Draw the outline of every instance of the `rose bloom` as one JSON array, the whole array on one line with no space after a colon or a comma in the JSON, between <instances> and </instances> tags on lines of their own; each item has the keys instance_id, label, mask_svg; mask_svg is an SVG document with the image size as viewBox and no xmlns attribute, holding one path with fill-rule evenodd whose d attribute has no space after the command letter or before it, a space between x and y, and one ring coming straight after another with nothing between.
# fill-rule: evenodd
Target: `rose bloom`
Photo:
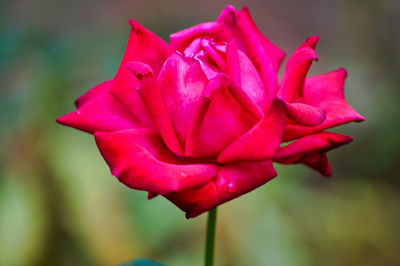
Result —
<instances>
[{"instance_id":1,"label":"rose bloom","mask_svg":"<svg viewBox=\"0 0 400 266\"><path fill-rule=\"evenodd\" d=\"M318 36L312 36L297 48L288 60L282 79L278 81L277 73L285 53L262 34L253 21L247 8L238 11L227 5L215 22L203 23L171 35L168 44L135 21L130 20L131 30L126 50L119 68L114 78L98 85L76 100L77 110L57 119L59 123L94 134L97 145L112 173L119 181L132 188L147 191L150 198L160 194L183 210L188 218L194 217L223 203L259 187L277 175L273 167L273 161L284 164L302 163L318 171L326 177L332 173L326 156L327 151L352 141L351 137L324 131L329 128L353 121L359 122L364 119L346 103L343 92L346 71L342 68L329 73L305 78L313 60L318 60L314 49L318 41ZM281 142L292 141L285 147Z\"/></svg>"}]
</instances>

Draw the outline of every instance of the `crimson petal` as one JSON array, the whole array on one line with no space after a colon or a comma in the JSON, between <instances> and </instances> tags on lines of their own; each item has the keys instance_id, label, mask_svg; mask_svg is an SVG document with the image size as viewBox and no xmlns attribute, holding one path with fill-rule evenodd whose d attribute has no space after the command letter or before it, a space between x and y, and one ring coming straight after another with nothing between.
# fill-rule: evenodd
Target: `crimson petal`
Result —
<instances>
[{"instance_id":1,"label":"crimson petal","mask_svg":"<svg viewBox=\"0 0 400 266\"><path fill-rule=\"evenodd\" d=\"M57 119L58 123L78 129L92 134L97 131L113 131L141 127L146 127L134 116L108 92L112 85L112 81L107 81L97 86L79 98L76 102L78 109Z\"/></svg>"},{"instance_id":2,"label":"crimson petal","mask_svg":"<svg viewBox=\"0 0 400 266\"><path fill-rule=\"evenodd\" d=\"M245 134L225 148L217 157L217 163L227 163L236 161L251 160L264 160L273 158L281 143L285 126L286 117L283 105L279 100L275 100L272 105L268 114L264 118Z\"/></svg>"},{"instance_id":3,"label":"crimson petal","mask_svg":"<svg viewBox=\"0 0 400 266\"><path fill-rule=\"evenodd\" d=\"M216 178L205 185L191 189L165 195L167 198L185 212L187 218L192 218L219 205L242 195L264 184L276 176L276 172L273 167L271 159L266 161L244 162L228 164L223 165L218 168L218 172Z\"/></svg>"},{"instance_id":4,"label":"crimson petal","mask_svg":"<svg viewBox=\"0 0 400 266\"><path fill-rule=\"evenodd\" d=\"M199 124L198 130L196 136L196 140L191 140L190 155L197 157L216 157L220 151L236 139L241 136L257 123L257 121L253 116L249 115L247 110L242 107L231 94L225 82L220 82L222 87L213 91L207 98L202 100L203 105L199 113L203 116L203 120L198 122Z\"/></svg>"},{"instance_id":5,"label":"crimson petal","mask_svg":"<svg viewBox=\"0 0 400 266\"><path fill-rule=\"evenodd\" d=\"M185 144L189 126L193 118L195 109L200 98L203 90L207 82L207 78L201 68L200 64L197 60L187 57L185 57L178 53L173 53L166 61L163 68L160 73L157 82L158 87L166 109L168 113L170 120L181 143Z\"/></svg>"},{"instance_id":6,"label":"crimson petal","mask_svg":"<svg viewBox=\"0 0 400 266\"><path fill-rule=\"evenodd\" d=\"M75 101L75 106L78 108L84 104L92 100L97 98L97 97L102 95L107 92L107 94L112 86L112 84L113 80L109 80L101 83L97 85L85 93L77 99Z\"/></svg>"},{"instance_id":7,"label":"crimson petal","mask_svg":"<svg viewBox=\"0 0 400 266\"><path fill-rule=\"evenodd\" d=\"M282 78L280 86L278 93L278 97L286 101L290 102L294 99L302 95L305 78L313 60L319 60L313 48L306 46L295 51L288 60L286 65L286 69Z\"/></svg>"},{"instance_id":8,"label":"crimson petal","mask_svg":"<svg viewBox=\"0 0 400 266\"><path fill-rule=\"evenodd\" d=\"M211 95L216 91L223 87L227 86L229 80L227 76L223 74L219 74L213 78L209 80L206 86L202 92L202 94L196 105L191 123L189 127L185 145L185 155L191 157L195 157L196 153L198 153L197 149L198 147L197 143L198 135L200 131L204 118L206 114L211 101L210 100Z\"/></svg>"},{"instance_id":9,"label":"crimson petal","mask_svg":"<svg viewBox=\"0 0 400 266\"><path fill-rule=\"evenodd\" d=\"M267 55L271 60L274 68L276 72L278 71L281 63L285 56L285 52L278 47L274 44L267 38L265 36L259 29L252 18L249 11L248 7L244 6L242 10L243 13L247 18L254 31L255 31L258 37L262 44Z\"/></svg>"},{"instance_id":10,"label":"crimson petal","mask_svg":"<svg viewBox=\"0 0 400 266\"><path fill-rule=\"evenodd\" d=\"M114 83L111 92L130 112L134 114L150 127L152 127L151 118L144 104L135 89L140 85L140 83L125 66L128 62L135 61L144 63L150 66L155 74L157 75L169 53L169 47L165 42L153 33L148 30L134 20L130 20L131 30L127 46L122 60L118 70L114 78Z\"/></svg>"},{"instance_id":11,"label":"crimson petal","mask_svg":"<svg viewBox=\"0 0 400 266\"><path fill-rule=\"evenodd\" d=\"M170 35L170 41L169 43L172 51L179 51L181 52L192 43L195 39L205 36L214 38L214 40L219 41L226 41L231 38L231 34L228 28L221 22L207 22L205 23L199 24L190 28L174 33Z\"/></svg>"},{"instance_id":12,"label":"crimson petal","mask_svg":"<svg viewBox=\"0 0 400 266\"><path fill-rule=\"evenodd\" d=\"M349 122L360 122L365 119L360 115L346 102L344 94L344 84L347 73L344 68L341 68L332 72L308 78L306 80L303 93L302 103L312 106L326 113L326 118L320 125L309 127L302 126L300 125L288 124L285 131L284 141L289 141L305 135L311 134Z\"/></svg>"},{"instance_id":13,"label":"crimson petal","mask_svg":"<svg viewBox=\"0 0 400 266\"><path fill-rule=\"evenodd\" d=\"M330 176L331 173L329 164L325 153L330 150L351 142L354 138L347 136L330 132L321 132L315 134L306 136L299 139L278 150L275 156L274 161L284 164L291 164L302 163L307 165L318 171L325 176Z\"/></svg>"},{"instance_id":14,"label":"crimson petal","mask_svg":"<svg viewBox=\"0 0 400 266\"><path fill-rule=\"evenodd\" d=\"M178 154L183 155L183 151L182 144L179 140L176 134L175 130L168 114L167 110L163 101L153 73L151 69L148 65L138 62L130 62L126 67L140 80L141 84L137 89L141 98L145 104L150 114L155 127L159 132L168 147L174 152Z\"/></svg>"},{"instance_id":15,"label":"crimson petal","mask_svg":"<svg viewBox=\"0 0 400 266\"><path fill-rule=\"evenodd\" d=\"M239 51L236 39L232 39L228 44L226 48L226 57L228 68L228 73L232 78L231 93L242 106L246 110L254 117L258 120L262 118L265 105L265 90L261 79L252 63L243 52Z\"/></svg>"},{"instance_id":16,"label":"crimson petal","mask_svg":"<svg viewBox=\"0 0 400 266\"><path fill-rule=\"evenodd\" d=\"M247 54L257 69L263 82L265 90L265 103L266 101L264 113L268 112L268 109L274 98L278 89L278 83L276 71L274 68L273 62L267 53L257 33L253 27L250 20L244 13L240 11L236 11L235 16L238 29L242 37L242 39L246 48Z\"/></svg>"},{"instance_id":17,"label":"crimson petal","mask_svg":"<svg viewBox=\"0 0 400 266\"><path fill-rule=\"evenodd\" d=\"M173 192L189 189L203 185L214 179L217 173L217 167L212 164L191 164L180 158L168 150L159 135L155 131L147 130L126 130L108 133L104 132L96 132L95 137L97 145L103 157L110 168L113 175L117 177L121 182L132 188L147 191L153 194L164 195Z\"/></svg>"},{"instance_id":18,"label":"crimson petal","mask_svg":"<svg viewBox=\"0 0 400 266\"><path fill-rule=\"evenodd\" d=\"M234 37L238 38L238 44L240 48L246 50L243 39L241 36L240 30L237 24L236 17L236 12L243 14L248 22L248 24L257 37L261 46L272 63L273 68L277 72L283 59L285 56L285 52L283 51L274 44L262 33L254 22L247 7L243 7L242 11L236 11L233 6L228 5L220 14L217 19L217 21L221 21L225 23L230 29Z\"/></svg>"},{"instance_id":19,"label":"crimson petal","mask_svg":"<svg viewBox=\"0 0 400 266\"><path fill-rule=\"evenodd\" d=\"M289 103L285 102L285 107L288 117L298 124L305 126L316 126L322 123L326 118L326 113L323 111L319 109L312 106L300 103Z\"/></svg>"}]
</instances>

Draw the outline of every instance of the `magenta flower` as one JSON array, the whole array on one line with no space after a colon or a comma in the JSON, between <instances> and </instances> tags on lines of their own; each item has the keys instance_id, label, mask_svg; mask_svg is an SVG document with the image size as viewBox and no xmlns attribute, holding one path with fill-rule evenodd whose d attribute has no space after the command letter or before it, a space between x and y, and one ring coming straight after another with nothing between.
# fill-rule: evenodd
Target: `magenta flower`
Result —
<instances>
[{"instance_id":1,"label":"magenta flower","mask_svg":"<svg viewBox=\"0 0 400 266\"><path fill-rule=\"evenodd\" d=\"M277 73L285 53L265 37L253 22L246 7L239 11L228 5L215 22L203 23L171 35L169 45L132 19L131 31L127 47L120 66L114 78L98 85L76 100L77 110L57 119L59 123L79 129L95 135L97 146L112 172L121 182L132 188L149 192L149 198L159 195L166 197L186 213L187 218L196 216L225 202L257 188L276 176L272 161L284 164L302 163L315 169L327 177L331 172L325 152L351 141L351 137L323 131L332 127L354 121L358 122L365 120L346 103L343 91L346 72L343 68L320 76L305 78L312 61L318 59L314 50L319 38L313 35L299 47L288 60L282 80L278 81ZM281 148L282 141L294 141L288 145Z\"/></svg>"}]
</instances>

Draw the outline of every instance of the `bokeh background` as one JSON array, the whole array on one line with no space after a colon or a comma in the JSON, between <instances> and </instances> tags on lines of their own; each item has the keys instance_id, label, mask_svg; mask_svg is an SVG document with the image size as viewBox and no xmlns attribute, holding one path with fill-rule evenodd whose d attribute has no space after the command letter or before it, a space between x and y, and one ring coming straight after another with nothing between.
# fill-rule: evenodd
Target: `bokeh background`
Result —
<instances>
[{"instance_id":1,"label":"bokeh background","mask_svg":"<svg viewBox=\"0 0 400 266\"><path fill-rule=\"evenodd\" d=\"M216 257L217 265L331 266L376 265L400 265L400 55L400 5L398 0L365 0L241 1L205 0L197 1L171 0L123 1L1 0L0 8L0 266L37 265L114 265L138 257L150 257L172 266L189 265L202 265L206 215L186 221L183 213L161 196L147 202L145 193L128 189L112 177L96 147L92 136L54 123L57 117L73 110L74 99L102 81L113 77L123 53L129 33L128 18L134 18L167 41L169 34L204 21L213 21L226 4L232 4L239 8L244 4L248 5L257 24L268 37L290 54L309 35L318 34L321 38L317 51L320 61L312 65L311 74L323 73L344 66L349 72L346 87L346 96L351 105L368 119L364 123L342 126L336 131L356 137L354 143L329 153L334 174L331 179L325 179L303 166L277 166L279 176L264 186L220 207L217 228Z\"/></svg>"}]
</instances>

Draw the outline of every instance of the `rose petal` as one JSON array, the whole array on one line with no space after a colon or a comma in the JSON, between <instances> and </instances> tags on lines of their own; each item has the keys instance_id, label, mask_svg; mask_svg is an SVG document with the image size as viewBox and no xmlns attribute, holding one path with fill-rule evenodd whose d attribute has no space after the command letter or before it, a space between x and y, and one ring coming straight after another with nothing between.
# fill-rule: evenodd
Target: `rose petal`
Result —
<instances>
[{"instance_id":1,"label":"rose petal","mask_svg":"<svg viewBox=\"0 0 400 266\"><path fill-rule=\"evenodd\" d=\"M162 70L161 71L157 82L161 97L163 101L174 129L181 143L185 143L189 126L193 118L194 112L203 90L207 82L207 78L201 68L200 64L197 60L187 57L185 57L177 53L173 53L166 61Z\"/></svg>"},{"instance_id":2,"label":"rose petal","mask_svg":"<svg viewBox=\"0 0 400 266\"><path fill-rule=\"evenodd\" d=\"M298 50L305 47L309 47L313 49L315 49L317 44L318 44L319 38L319 36L316 35L308 37L304 43L300 45L297 49Z\"/></svg>"},{"instance_id":3,"label":"rose petal","mask_svg":"<svg viewBox=\"0 0 400 266\"><path fill-rule=\"evenodd\" d=\"M227 5L221 12L216 20L216 21L225 23L229 28L234 29L235 21L235 15L236 9L231 5Z\"/></svg>"},{"instance_id":4,"label":"rose petal","mask_svg":"<svg viewBox=\"0 0 400 266\"><path fill-rule=\"evenodd\" d=\"M294 99L302 96L304 83L307 73L310 67L313 60L319 60L314 50L311 47L307 46L296 50L293 54L288 60L286 65L286 69L283 75L278 93L278 97L286 101L290 102Z\"/></svg>"},{"instance_id":5,"label":"rose petal","mask_svg":"<svg viewBox=\"0 0 400 266\"><path fill-rule=\"evenodd\" d=\"M150 127L152 127L151 118L145 106L136 91L136 88L141 84L130 71L125 68L125 66L128 62L135 61L147 64L152 68L154 73L157 74L169 53L168 45L161 39L153 33L146 29L134 20L130 20L131 30L127 46L119 68L115 76L113 87L111 88L111 92L130 112L134 114Z\"/></svg>"},{"instance_id":6,"label":"rose petal","mask_svg":"<svg viewBox=\"0 0 400 266\"><path fill-rule=\"evenodd\" d=\"M275 100L273 103L267 116L266 116L243 136L236 140L228 146L218 155L217 160L218 163L227 163L235 161L258 160L272 159L281 143L285 126L286 117L283 105L279 100Z\"/></svg>"},{"instance_id":7,"label":"rose petal","mask_svg":"<svg viewBox=\"0 0 400 266\"><path fill-rule=\"evenodd\" d=\"M217 177L204 186L199 187L166 195L167 198L185 212L187 218L192 218L217 206L242 195L264 184L276 176L276 172L273 168L271 160L265 160L267 161L245 162L235 163L223 165L219 167Z\"/></svg>"},{"instance_id":8,"label":"rose petal","mask_svg":"<svg viewBox=\"0 0 400 266\"><path fill-rule=\"evenodd\" d=\"M197 144L198 135L200 131L201 126L210 104L210 98L213 93L223 87L226 87L229 81L227 76L221 73L209 80L206 86L202 92L202 94L196 105L191 123L188 132L186 140L185 149L185 155L191 157L195 157Z\"/></svg>"},{"instance_id":9,"label":"rose petal","mask_svg":"<svg viewBox=\"0 0 400 266\"><path fill-rule=\"evenodd\" d=\"M220 54L218 50L215 48L213 44L206 40L203 40L203 48L205 52L214 62L221 70L222 72L226 72L227 66L225 61L226 61Z\"/></svg>"},{"instance_id":10,"label":"rose petal","mask_svg":"<svg viewBox=\"0 0 400 266\"><path fill-rule=\"evenodd\" d=\"M271 61L274 69L277 72L282 61L286 53L283 51L266 38L264 34L262 33L254 22L247 7L243 7L242 11L236 11L234 7L229 5L222 11L216 21L221 21L225 23L229 27L231 31L233 36L238 39L238 44L239 48L245 51L246 47L243 40L239 29L236 23L236 13L240 13L244 15L249 25L259 41L260 44L263 48L266 54Z\"/></svg>"},{"instance_id":11,"label":"rose petal","mask_svg":"<svg viewBox=\"0 0 400 266\"><path fill-rule=\"evenodd\" d=\"M305 136L279 149L275 156L274 161L284 164L291 164L302 163L307 165L318 171L325 176L330 176L331 173L328 161L325 153L330 150L351 142L354 138L347 136L330 132L321 132L316 134Z\"/></svg>"},{"instance_id":12,"label":"rose petal","mask_svg":"<svg viewBox=\"0 0 400 266\"><path fill-rule=\"evenodd\" d=\"M237 11L235 14L236 21L238 29L241 34L244 44L246 48L247 54L255 66L259 73L264 85L265 91L265 108L264 113L268 112L268 109L274 98L278 89L278 83L276 71L274 68L273 62L266 52L262 42L250 22L247 16L242 12Z\"/></svg>"},{"instance_id":13,"label":"rose petal","mask_svg":"<svg viewBox=\"0 0 400 266\"><path fill-rule=\"evenodd\" d=\"M265 104L265 90L261 79L254 66L245 54L238 50L236 39L232 39L228 44L226 49L227 67L228 74L232 77L232 84L230 87L232 94L235 98L242 106L247 111L258 120L262 118Z\"/></svg>"},{"instance_id":14,"label":"rose petal","mask_svg":"<svg viewBox=\"0 0 400 266\"><path fill-rule=\"evenodd\" d=\"M365 119L355 111L346 101L344 95L344 84L347 73L343 67L338 70L328 73L308 78L306 80L303 93L302 103L312 106L326 113L326 119L319 125L312 127L306 127L299 125L288 124L285 131L284 141L289 141L297 138L303 136L317 132L343 124L350 122L360 122Z\"/></svg>"},{"instance_id":15,"label":"rose petal","mask_svg":"<svg viewBox=\"0 0 400 266\"><path fill-rule=\"evenodd\" d=\"M61 124L75 128L92 134L97 131L113 131L141 127L146 127L121 104L111 95L108 91L112 84L112 81L107 81L97 86L79 98L76 103L79 108L75 111L58 118L56 121Z\"/></svg>"},{"instance_id":16,"label":"rose petal","mask_svg":"<svg viewBox=\"0 0 400 266\"><path fill-rule=\"evenodd\" d=\"M200 38L196 38L184 51L183 54L188 57L194 57L200 50L201 52L202 46L202 40L204 40Z\"/></svg>"},{"instance_id":17,"label":"rose petal","mask_svg":"<svg viewBox=\"0 0 400 266\"><path fill-rule=\"evenodd\" d=\"M144 63L150 66L154 73L157 75L161 69L170 52L168 44L155 34L144 27L137 22L131 19L129 22L132 28L125 53L122 60L119 70L126 72L123 66L127 63L131 61L135 61Z\"/></svg>"},{"instance_id":18,"label":"rose petal","mask_svg":"<svg viewBox=\"0 0 400 266\"><path fill-rule=\"evenodd\" d=\"M210 164L189 164L169 151L159 136L155 131L147 130L126 130L109 133L101 132L96 132L95 137L97 145L103 157L110 168L113 175L117 177L121 182L132 188L147 191L153 194L158 194L163 195L175 191L185 190L200 186L207 183L215 177L217 172L217 166Z\"/></svg>"},{"instance_id":19,"label":"rose petal","mask_svg":"<svg viewBox=\"0 0 400 266\"><path fill-rule=\"evenodd\" d=\"M322 123L326 118L326 113L323 111L317 108L313 107L312 106L300 103L292 103L292 104L285 102L285 107L288 117L298 124L305 126L316 126Z\"/></svg>"},{"instance_id":20,"label":"rose petal","mask_svg":"<svg viewBox=\"0 0 400 266\"><path fill-rule=\"evenodd\" d=\"M231 94L225 83L224 86L212 93L209 100L210 102L206 104L207 110L202 110L205 114L198 131L196 140L192 141L191 154L196 157L215 157L222 149L249 130L257 121L244 110Z\"/></svg>"},{"instance_id":21,"label":"rose petal","mask_svg":"<svg viewBox=\"0 0 400 266\"><path fill-rule=\"evenodd\" d=\"M247 18L262 44L267 55L270 59L276 72L278 71L281 63L285 56L285 52L278 47L274 44L267 38L265 36L259 29L252 18L249 11L248 7L244 6L246 7L243 7L242 12Z\"/></svg>"},{"instance_id":22,"label":"rose petal","mask_svg":"<svg viewBox=\"0 0 400 266\"><path fill-rule=\"evenodd\" d=\"M132 62L127 64L127 68L141 81L141 85L137 89L142 100L146 106L151 116L154 125L162 137L168 147L174 152L178 154L183 155L183 151L182 144L180 143L163 101L153 73L151 69L148 65L138 62Z\"/></svg>"},{"instance_id":23,"label":"rose petal","mask_svg":"<svg viewBox=\"0 0 400 266\"><path fill-rule=\"evenodd\" d=\"M206 22L208 23L203 23L172 34L170 36L170 41L169 43L172 51L182 51L194 40L198 38L205 37L212 38L217 41L226 41L231 38L231 34L228 28L221 22Z\"/></svg>"},{"instance_id":24,"label":"rose petal","mask_svg":"<svg viewBox=\"0 0 400 266\"><path fill-rule=\"evenodd\" d=\"M330 177L332 174L331 168L327 157L326 153L316 153L312 154L308 154L303 160L303 164L304 164L317 171L320 172L321 175L325 177Z\"/></svg>"},{"instance_id":25,"label":"rose petal","mask_svg":"<svg viewBox=\"0 0 400 266\"><path fill-rule=\"evenodd\" d=\"M221 71L218 67L210 57L205 55L203 51L200 51L195 57L199 62L203 71L206 75L207 79L209 80L213 78L218 75Z\"/></svg>"},{"instance_id":26,"label":"rose petal","mask_svg":"<svg viewBox=\"0 0 400 266\"><path fill-rule=\"evenodd\" d=\"M75 102L75 106L78 108L84 104L98 97L104 95L102 94L106 92L108 93L112 85L113 80L109 80L101 83L98 85L97 85L78 98Z\"/></svg>"}]
</instances>

